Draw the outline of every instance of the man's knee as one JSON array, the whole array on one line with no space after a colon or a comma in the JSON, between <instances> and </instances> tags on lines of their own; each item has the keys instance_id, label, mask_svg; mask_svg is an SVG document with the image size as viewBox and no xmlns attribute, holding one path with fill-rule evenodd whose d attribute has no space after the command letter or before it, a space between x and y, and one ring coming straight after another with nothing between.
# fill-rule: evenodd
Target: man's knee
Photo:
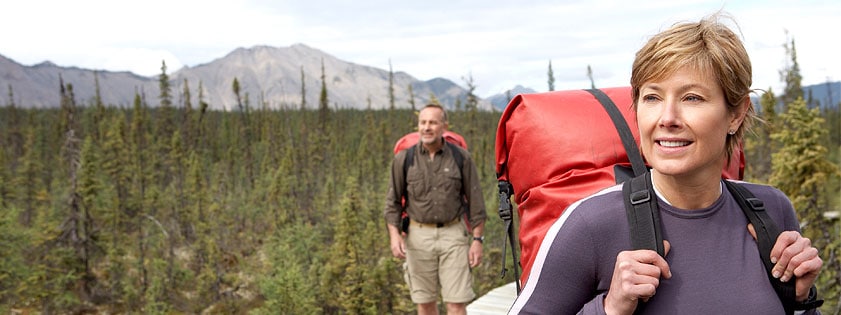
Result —
<instances>
[{"instance_id":1,"label":"man's knee","mask_svg":"<svg viewBox=\"0 0 841 315\"><path fill-rule=\"evenodd\" d=\"M428 303L423 303L417 304L418 311L418 315L438 314L437 303L438 302L432 302ZM449 313L449 308L448 311Z\"/></svg>"},{"instance_id":2,"label":"man's knee","mask_svg":"<svg viewBox=\"0 0 841 315\"><path fill-rule=\"evenodd\" d=\"M449 315L461 315L466 314L466 304L464 303L446 303L447 313Z\"/></svg>"}]
</instances>

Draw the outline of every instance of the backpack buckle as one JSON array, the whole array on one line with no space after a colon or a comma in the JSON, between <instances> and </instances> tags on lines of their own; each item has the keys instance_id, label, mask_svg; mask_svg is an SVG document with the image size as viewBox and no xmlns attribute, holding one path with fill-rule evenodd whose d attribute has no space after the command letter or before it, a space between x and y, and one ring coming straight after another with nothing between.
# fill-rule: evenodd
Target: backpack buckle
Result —
<instances>
[{"instance_id":1,"label":"backpack buckle","mask_svg":"<svg viewBox=\"0 0 841 315\"><path fill-rule=\"evenodd\" d=\"M746 198L745 200L746 202L750 207L753 211L763 211L765 210L763 201L757 198Z\"/></svg>"},{"instance_id":2,"label":"backpack buckle","mask_svg":"<svg viewBox=\"0 0 841 315\"><path fill-rule=\"evenodd\" d=\"M631 193L630 197L630 201L632 205L638 205L650 201L651 199L650 195L649 190L643 190Z\"/></svg>"}]
</instances>

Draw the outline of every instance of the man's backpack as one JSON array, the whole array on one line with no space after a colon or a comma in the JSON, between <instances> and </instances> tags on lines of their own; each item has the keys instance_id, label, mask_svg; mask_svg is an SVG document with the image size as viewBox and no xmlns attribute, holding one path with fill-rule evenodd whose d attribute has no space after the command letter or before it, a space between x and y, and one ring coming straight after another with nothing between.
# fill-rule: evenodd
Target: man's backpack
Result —
<instances>
[{"instance_id":1,"label":"man's backpack","mask_svg":"<svg viewBox=\"0 0 841 315\"><path fill-rule=\"evenodd\" d=\"M395 155L403 150L407 150L403 166L403 174L404 182L402 183L404 195L402 197L402 201L403 209L401 217L401 231L407 234L409 225L409 217L405 210L408 199L406 195L407 189L405 180L407 177L409 167L413 165L414 161L414 151L420 135L416 132L412 132L401 137L395 144L393 151ZM445 131L443 135L446 145L450 146L455 161L463 178L464 157L459 150L455 148L456 145L467 150L467 144L463 137L459 134L451 131Z\"/></svg>"},{"instance_id":2,"label":"man's backpack","mask_svg":"<svg viewBox=\"0 0 841 315\"><path fill-rule=\"evenodd\" d=\"M548 229L572 202L645 172L645 167L637 147L639 136L629 86L596 90L574 90L518 95L509 102L500 119L496 136L496 170L499 183L499 215L503 220L511 247L518 293L521 281L526 279L540 244ZM722 177L741 179L744 164L741 150L735 151L729 168L722 170ZM516 242L513 235L512 195L518 208L519 220L519 236L522 261L517 260ZM517 275L519 265L524 271L522 276ZM503 277L506 270L503 262Z\"/></svg>"}]
</instances>

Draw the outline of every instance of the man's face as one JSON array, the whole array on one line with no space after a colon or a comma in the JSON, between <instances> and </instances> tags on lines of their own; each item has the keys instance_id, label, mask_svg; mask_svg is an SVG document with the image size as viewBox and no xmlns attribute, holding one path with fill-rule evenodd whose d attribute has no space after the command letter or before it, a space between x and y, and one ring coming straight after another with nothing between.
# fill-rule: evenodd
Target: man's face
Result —
<instances>
[{"instance_id":1,"label":"man's face","mask_svg":"<svg viewBox=\"0 0 841 315\"><path fill-rule=\"evenodd\" d=\"M433 144L441 139L447 127L447 123L443 119L443 112L441 109L434 107L428 107L421 110L419 114L418 126L418 130L420 137L420 141L425 145Z\"/></svg>"}]
</instances>

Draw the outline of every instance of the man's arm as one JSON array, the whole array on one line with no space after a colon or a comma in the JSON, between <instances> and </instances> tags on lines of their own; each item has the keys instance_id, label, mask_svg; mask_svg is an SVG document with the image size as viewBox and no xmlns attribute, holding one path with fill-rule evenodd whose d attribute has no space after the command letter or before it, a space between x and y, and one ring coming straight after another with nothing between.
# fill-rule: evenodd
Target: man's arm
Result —
<instances>
[{"instance_id":1,"label":"man's arm","mask_svg":"<svg viewBox=\"0 0 841 315\"><path fill-rule=\"evenodd\" d=\"M473 239L469 251L469 262L471 267L476 267L481 263L483 252L483 244L484 238L483 234L484 226L484 222L483 222L473 227L472 233Z\"/></svg>"},{"instance_id":2,"label":"man's arm","mask_svg":"<svg viewBox=\"0 0 841 315\"><path fill-rule=\"evenodd\" d=\"M403 185L405 180L403 172L403 165L406 153L405 150L400 152L394 157L390 171L391 174L383 212L385 221L387 225L393 225L397 227L401 226L401 215L403 211L402 198L403 198L405 185Z\"/></svg>"},{"instance_id":3,"label":"man's arm","mask_svg":"<svg viewBox=\"0 0 841 315\"><path fill-rule=\"evenodd\" d=\"M390 246L393 256L397 258L404 259L406 258L405 253L405 242L398 227L391 224L387 224L388 231L390 240Z\"/></svg>"},{"instance_id":4,"label":"man's arm","mask_svg":"<svg viewBox=\"0 0 841 315\"><path fill-rule=\"evenodd\" d=\"M402 184L405 180L402 168L406 152L401 150L394 158L392 164L390 181L384 207L384 216L390 240L390 246L393 256L401 259L405 259L405 243L400 230L401 220L401 215L403 210L402 199L404 187Z\"/></svg>"}]
</instances>

